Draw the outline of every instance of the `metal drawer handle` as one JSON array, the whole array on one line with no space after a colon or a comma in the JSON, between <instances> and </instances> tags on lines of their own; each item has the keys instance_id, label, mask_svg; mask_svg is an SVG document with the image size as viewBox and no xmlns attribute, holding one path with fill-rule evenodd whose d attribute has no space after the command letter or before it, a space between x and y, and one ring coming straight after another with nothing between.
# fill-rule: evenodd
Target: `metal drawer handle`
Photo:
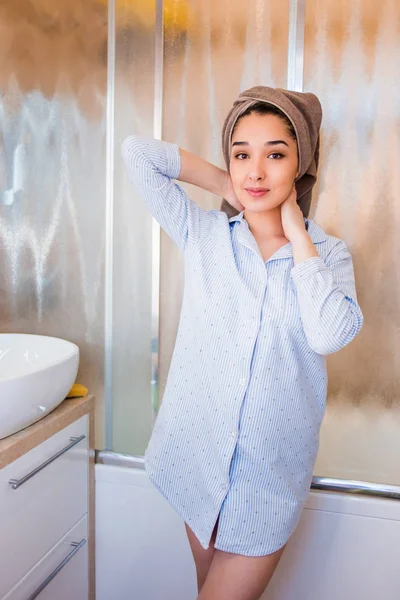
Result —
<instances>
[{"instance_id":1,"label":"metal drawer handle","mask_svg":"<svg viewBox=\"0 0 400 600\"><path fill-rule=\"evenodd\" d=\"M36 599L39 595L47 586L57 575L67 564L73 557L86 543L86 539L83 539L79 542L73 542L70 544L73 548L63 561L57 566L54 570L43 582L27 600L32 600Z\"/></svg>"},{"instance_id":2,"label":"metal drawer handle","mask_svg":"<svg viewBox=\"0 0 400 600\"><path fill-rule=\"evenodd\" d=\"M9 480L9 484L11 485L12 489L16 490L35 475L66 452L79 443L87 436L82 435L79 437L71 437L68 445L59 451L50 458L40 465L34 469L29 473L20 479L19 480L13 479Z\"/></svg>"}]
</instances>

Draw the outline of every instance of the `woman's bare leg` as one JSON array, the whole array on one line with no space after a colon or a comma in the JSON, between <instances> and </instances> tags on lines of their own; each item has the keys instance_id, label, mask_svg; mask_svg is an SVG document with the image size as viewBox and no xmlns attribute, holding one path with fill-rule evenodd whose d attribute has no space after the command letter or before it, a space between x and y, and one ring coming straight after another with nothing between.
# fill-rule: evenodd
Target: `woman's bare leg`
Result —
<instances>
[{"instance_id":1,"label":"woman's bare leg","mask_svg":"<svg viewBox=\"0 0 400 600\"><path fill-rule=\"evenodd\" d=\"M196 569L198 591L200 591L205 581L211 564L213 559L215 550L214 545L218 524L218 519L211 537L209 548L206 550L203 548L195 535L188 525L185 523L186 530L189 542L195 563Z\"/></svg>"},{"instance_id":2,"label":"woman's bare leg","mask_svg":"<svg viewBox=\"0 0 400 600\"><path fill-rule=\"evenodd\" d=\"M285 547L272 554L258 557L251 557L230 553L215 549L214 556L205 581L197 600L259 600L267 586L278 564Z\"/></svg>"}]
</instances>

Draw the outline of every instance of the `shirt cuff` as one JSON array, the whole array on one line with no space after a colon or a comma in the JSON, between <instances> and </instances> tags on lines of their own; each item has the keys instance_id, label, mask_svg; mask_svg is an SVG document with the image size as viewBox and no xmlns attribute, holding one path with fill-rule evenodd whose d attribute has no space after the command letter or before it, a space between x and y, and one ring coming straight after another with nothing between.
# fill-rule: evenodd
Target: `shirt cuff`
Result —
<instances>
[{"instance_id":1,"label":"shirt cuff","mask_svg":"<svg viewBox=\"0 0 400 600\"><path fill-rule=\"evenodd\" d=\"M172 179L177 179L180 173L182 167L180 154L178 145L170 142L163 141L165 149L167 161L167 175Z\"/></svg>"},{"instance_id":2,"label":"shirt cuff","mask_svg":"<svg viewBox=\"0 0 400 600\"><path fill-rule=\"evenodd\" d=\"M325 271L327 267L324 261L321 257L313 257L301 262L294 266L291 272L291 277L296 284L320 271Z\"/></svg>"}]
</instances>

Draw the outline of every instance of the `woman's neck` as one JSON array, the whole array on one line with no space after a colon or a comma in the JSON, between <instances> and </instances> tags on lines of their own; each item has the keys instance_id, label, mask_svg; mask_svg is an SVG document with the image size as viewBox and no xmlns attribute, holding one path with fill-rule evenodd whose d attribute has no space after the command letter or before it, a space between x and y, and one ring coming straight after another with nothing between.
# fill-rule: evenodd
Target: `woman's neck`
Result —
<instances>
[{"instance_id":1,"label":"woman's neck","mask_svg":"<svg viewBox=\"0 0 400 600\"><path fill-rule=\"evenodd\" d=\"M265 240L273 238L285 238L281 216L281 208L279 206L271 210L259 213L247 210L244 211L244 216L254 237L259 240Z\"/></svg>"}]
</instances>

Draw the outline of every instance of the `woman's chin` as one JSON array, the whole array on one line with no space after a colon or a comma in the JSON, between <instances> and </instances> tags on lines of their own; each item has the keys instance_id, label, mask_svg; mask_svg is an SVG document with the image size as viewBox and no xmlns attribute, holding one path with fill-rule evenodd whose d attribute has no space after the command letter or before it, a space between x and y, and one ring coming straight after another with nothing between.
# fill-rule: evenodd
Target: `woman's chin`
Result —
<instances>
[{"instance_id":1,"label":"woman's chin","mask_svg":"<svg viewBox=\"0 0 400 600\"><path fill-rule=\"evenodd\" d=\"M245 210L253 212L258 213L264 212L276 209L282 202L271 202L271 199L268 200L259 198L260 199L248 200L247 198L245 202L241 201L242 205L244 206Z\"/></svg>"}]
</instances>

